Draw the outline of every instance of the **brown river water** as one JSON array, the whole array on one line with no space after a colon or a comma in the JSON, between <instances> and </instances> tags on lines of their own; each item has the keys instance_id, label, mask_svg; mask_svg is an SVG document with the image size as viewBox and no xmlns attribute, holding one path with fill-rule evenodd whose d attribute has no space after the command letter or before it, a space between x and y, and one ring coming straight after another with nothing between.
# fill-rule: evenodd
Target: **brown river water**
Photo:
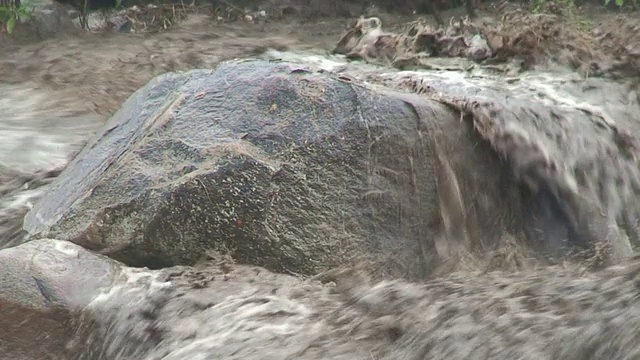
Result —
<instances>
[{"instance_id":1,"label":"brown river water","mask_svg":"<svg viewBox=\"0 0 640 360\"><path fill-rule=\"evenodd\" d=\"M171 71L213 67L226 60L251 56L282 59L313 65L331 71L346 64L345 58L328 55L348 21L343 19L308 22L295 21L260 24L241 22L222 24L202 15L194 15L167 31L155 34L61 34L44 42L25 40L0 43L0 179L0 247L18 244L25 234L21 229L22 218L55 176L132 93L157 75ZM321 337L327 330L323 322L309 327L310 308L323 309L332 313L345 337L361 331L363 348L383 347L387 343L359 328L358 315L333 303L331 291L313 285L291 286L286 279L250 268L239 267L234 271L239 278L251 272L251 282L233 285L219 279L226 276L219 262L210 269L178 269L151 274L142 269L128 269L122 273L123 284L136 284L136 288L118 287L91 302L91 315L110 320L111 328L105 330L87 320L79 331L87 334L70 347L61 340L73 332L55 315L40 317L29 314L24 316L25 321L38 323L61 336L59 341L46 340L34 359L56 358L121 360L130 359L323 359L374 359L373 355L352 350L361 345L335 340L330 350L319 350L328 342ZM634 133L640 132L640 97L632 81L584 77L561 69L540 70L518 75L519 81L505 81L505 76L480 70L471 73L454 69L458 65L424 76L463 87L505 90L536 96L540 102L600 113L605 118ZM217 283L216 288L190 293L188 285L168 286L168 281L177 277L206 278ZM354 65L348 70L367 79L397 76L397 70L382 70L371 65ZM396 285L409 302L422 290ZM245 348L259 349L278 341L277 351L250 353ZM26 341L23 349L16 346L12 359L31 358L20 355L30 351ZM388 16L387 24L404 23L410 18ZM166 328L173 328L173 338L160 341L153 337L169 332ZM163 319L156 332L148 330L152 319ZM373 292L362 296L374 303L379 300ZM606 15L598 14L593 22L607 21ZM265 325L262 319L270 316L276 319ZM16 332L15 338L33 336ZM455 60L443 59L446 64L456 64ZM383 326L372 322L367 329ZM482 292L480 283L471 290ZM420 72L406 72L414 76L422 76ZM305 300L296 292L306 292ZM564 333L562 337L567 340L572 334ZM155 310L156 304L162 304L162 310ZM11 326L0 320L0 327ZM124 333L129 343L123 344ZM134 319L140 313L148 314Z\"/></svg>"}]
</instances>

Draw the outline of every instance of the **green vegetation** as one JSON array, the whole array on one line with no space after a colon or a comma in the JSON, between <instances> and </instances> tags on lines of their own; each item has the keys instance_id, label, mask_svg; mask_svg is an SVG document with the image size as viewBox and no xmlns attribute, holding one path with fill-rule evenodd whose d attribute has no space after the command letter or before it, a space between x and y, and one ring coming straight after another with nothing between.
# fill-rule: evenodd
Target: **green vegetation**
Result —
<instances>
[{"instance_id":1,"label":"green vegetation","mask_svg":"<svg viewBox=\"0 0 640 360\"><path fill-rule=\"evenodd\" d=\"M625 0L604 0L605 7L606 6L607 6L612 2L610 1L615 1L615 5L618 7L621 7L625 5ZM639 4L639 0L630 0L630 5L635 8L637 8Z\"/></svg>"},{"instance_id":2,"label":"green vegetation","mask_svg":"<svg viewBox=\"0 0 640 360\"><path fill-rule=\"evenodd\" d=\"M543 11L548 3L552 2L560 8L566 11L571 15L573 14L576 7L575 4L575 0L534 0L531 3L533 12L538 13Z\"/></svg>"},{"instance_id":3,"label":"green vegetation","mask_svg":"<svg viewBox=\"0 0 640 360\"><path fill-rule=\"evenodd\" d=\"M30 6L26 6L31 0L25 0L23 4L16 6L14 4L4 5L0 5L0 32L5 31L12 34L17 21L29 20L30 16L27 10ZM576 5L576 1L582 2L583 0L532 0L529 2L531 11L535 13L545 12L550 4L555 6L571 16L575 16ZM599 2L603 1L603 6L612 6L614 3L617 8L629 7L637 10L640 4L640 0L585 0L587 1L595 1ZM80 0L80 24L83 29L88 29L88 14L89 16L88 6L89 0ZM465 5L465 0L446 0L446 8L460 7ZM123 9L122 0L115 0L114 9ZM580 24L584 23L587 20L577 19ZM512 0L503 0L511 2Z\"/></svg>"},{"instance_id":4,"label":"green vegetation","mask_svg":"<svg viewBox=\"0 0 640 360\"><path fill-rule=\"evenodd\" d=\"M532 11L537 13L538 12L544 11L546 4L552 3L571 14L575 11L576 7L576 0L534 0L531 2L532 6ZM635 9L637 9L640 4L640 0L603 0L603 5L607 7L611 6L613 2L617 8L629 7Z\"/></svg>"},{"instance_id":5,"label":"green vegetation","mask_svg":"<svg viewBox=\"0 0 640 360\"><path fill-rule=\"evenodd\" d=\"M14 5L7 5L5 6L0 6L0 23L8 33L12 33L17 20L27 20L30 16L26 9L26 7L22 6L17 7Z\"/></svg>"}]
</instances>

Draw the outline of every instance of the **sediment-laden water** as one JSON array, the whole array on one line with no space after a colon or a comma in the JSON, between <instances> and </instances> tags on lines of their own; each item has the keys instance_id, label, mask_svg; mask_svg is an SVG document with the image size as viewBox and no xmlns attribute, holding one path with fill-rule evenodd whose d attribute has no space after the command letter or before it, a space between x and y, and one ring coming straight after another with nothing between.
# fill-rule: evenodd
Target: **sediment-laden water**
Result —
<instances>
[{"instance_id":1,"label":"sediment-laden water","mask_svg":"<svg viewBox=\"0 0 640 360\"><path fill-rule=\"evenodd\" d=\"M634 307L622 307L621 302L634 300L620 289L628 284L613 274L588 275L575 281L576 269L554 268L526 275L495 274L475 284L468 279L481 274L473 272L425 287L398 282L376 285L353 282L359 276L352 274L327 285L316 281L308 282L256 268L229 265L217 258L196 268L179 267L157 271L121 267L115 287L95 298L80 314L74 314L66 353L57 358L118 360L135 359L316 359L473 358L492 355L497 359L588 359L596 355L566 349L586 347L580 342L589 337L610 337L610 342L594 345L594 354L606 355L606 349L619 351L614 358L631 358L639 352L613 326L633 326L640 318ZM604 123L635 134L640 128L640 97L630 81L587 78L561 68L505 76L492 69L477 67L470 71L467 62L436 59L431 71L401 71L349 61L319 49L312 51L268 51L260 57L294 62L369 83L414 92L416 83L429 85L431 97L444 90L459 97L491 98L511 94L514 106L519 100L535 100L541 108L550 105L596 115ZM23 236L19 226L21 217L43 193L55 175L106 120L76 95L28 82L0 83L0 246L19 244ZM524 291L538 291L545 300L537 306L520 299L506 305L510 310L498 308L499 296L515 299L519 291L508 282L522 282ZM638 179L630 169L628 188L600 188L611 192L606 199L622 198ZM561 301L565 296L589 302L582 316ZM595 289L615 291L609 302L597 299ZM604 329L595 329L587 322L601 320ZM459 289L463 286L471 290L462 301ZM607 158L598 158L600 168L607 169ZM589 151L584 148L568 146L565 151ZM433 326L438 320L448 324L441 330ZM567 154L567 158L581 159L581 154ZM588 334L576 334L577 330L593 331ZM560 335L553 340L554 325ZM544 128L530 134L546 134ZM522 333L504 335L519 328ZM472 307L491 308L473 312ZM529 311L528 315L517 315L517 311ZM460 341L468 345L456 347Z\"/></svg>"}]
</instances>

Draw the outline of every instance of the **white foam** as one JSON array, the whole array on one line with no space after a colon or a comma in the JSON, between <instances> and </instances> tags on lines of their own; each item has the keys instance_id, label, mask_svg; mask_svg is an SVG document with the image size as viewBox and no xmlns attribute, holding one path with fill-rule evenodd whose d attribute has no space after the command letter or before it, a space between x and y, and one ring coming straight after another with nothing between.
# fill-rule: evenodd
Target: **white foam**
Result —
<instances>
[{"instance_id":1,"label":"white foam","mask_svg":"<svg viewBox=\"0 0 640 360\"><path fill-rule=\"evenodd\" d=\"M102 124L104 117L92 114L88 115L78 116L79 107L87 105L78 104L78 99L61 92L51 92L39 89L34 84L26 83L20 84L0 84L0 131L2 138L0 145L0 165L22 172L29 173L39 170L58 168L66 164L68 154L72 151L72 147L85 139Z\"/></svg>"},{"instance_id":2,"label":"white foam","mask_svg":"<svg viewBox=\"0 0 640 360\"><path fill-rule=\"evenodd\" d=\"M32 200L38 198L45 192L47 187L43 186L33 190L22 191L12 196L7 198L0 202L1 206L7 209L16 209L25 207L30 209L33 205Z\"/></svg>"},{"instance_id":3,"label":"white foam","mask_svg":"<svg viewBox=\"0 0 640 360\"><path fill-rule=\"evenodd\" d=\"M266 296L260 296L258 301L248 301L252 296L253 291L247 291L236 295L227 297L224 301L206 310L210 315L202 317L217 320L207 324L207 328L200 331L201 338L180 346L171 352L166 359L183 359L195 356L216 353L215 349L224 347L227 342L245 341L249 344L258 338L265 337L272 339L294 337L301 332L314 333L321 333L324 322L316 322L312 329L308 328L308 318L312 316L313 311L309 307L284 297ZM181 319L174 329L179 331L181 323L188 322L188 319ZM273 318L273 322L266 322L262 319L265 315ZM274 313L282 313L281 317L275 317Z\"/></svg>"},{"instance_id":4,"label":"white foam","mask_svg":"<svg viewBox=\"0 0 640 360\"><path fill-rule=\"evenodd\" d=\"M50 241L53 241L55 250L71 257L77 257L79 254L79 246L74 244L67 241L64 241L51 239Z\"/></svg>"},{"instance_id":5,"label":"white foam","mask_svg":"<svg viewBox=\"0 0 640 360\"><path fill-rule=\"evenodd\" d=\"M127 267L121 267L121 273L119 278L113 286L107 290L100 293L89 303L88 308L92 308L100 304L103 304L107 302L115 296L123 296L129 293L140 291L143 287L148 293L172 286L171 281L158 281L158 272L152 270ZM147 280L145 286L142 286L141 282Z\"/></svg>"},{"instance_id":6,"label":"white foam","mask_svg":"<svg viewBox=\"0 0 640 360\"><path fill-rule=\"evenodd\" d=\"M341 67L348 63L345 57L340 55L322 55L307 53L296 53L285 51L281 51L270 49L265 52L266 57L276 59L280 59L284 61L303 64L313 66L326 71L333 71L340 67Z\"/></svg>"}]
</instances>

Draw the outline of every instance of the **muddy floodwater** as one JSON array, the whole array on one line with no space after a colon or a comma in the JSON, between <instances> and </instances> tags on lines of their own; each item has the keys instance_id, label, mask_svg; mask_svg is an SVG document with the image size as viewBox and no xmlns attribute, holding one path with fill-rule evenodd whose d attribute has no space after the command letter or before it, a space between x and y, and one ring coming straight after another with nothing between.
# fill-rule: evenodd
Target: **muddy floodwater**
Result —
<instances>
[{"instance_id":1,"label":"muddy floodwater","mask_svg":"<svg viewBox=\"0 0 640 360\"><path fill-rule=\"evenodd\" d=\"M598 114L602 120L634 134L640 134L640 96L637 79L627 78L613 80L605 77L588 77L560 66L550 66L522 73L508 71L508 67L477 67L471 70L468 62L458 59L433 59L432 70L400 70L367 64L350 62L344 57L330 53L350 19L331 19L311 21L294 20L260 23L241 21L222 23L204 15L193 15L168 30L153 34L93 33L60 34L45 41L28 39L0 42L0 184L0 248L18 245L25 235L22 226L23 217L64 167L132 93L161 73L199 68L212 68L227 60L249 57L287 60L330 71L343 71L363 81L383 81L391 76L423 76L427 79L459 86L461 91L504 90L535 99L541 103ZM145 359L205 359L213 347L200 343L186 341L186 336L172 343L176 349L140 349L148 352ZM126 332L127 307L143 307L148 298L135 292L136 304L123 304L114 291L108 301L96 301L96 312L115 319L120 331ZM292 315L289 321L272 327L285 338L292 338L310 330L296 321L305 316L305 306L286 303ZM616 21L614 15L603 14L596 10L590 13L591 26ZM389 29L416 18L389 15L384 18ZM242 326L251 327L251 314L239 312ZM103 359L89 351L77 359ZM206 316L213 318L231 315L223 310ZM149 280L153 287L162 288L163 281ZM268 308L256 306L256 313L270 313ZM193 309L168 308L176 314ZM203 336L201 342L214 343L215 338ZM259 280L269 284L280 282L270 278ZM129 355L146 356L129 349ZM186 328L195 326L185 322L179 325ZM119 339L113 338L113 346L117 346ZM123 355L116 359L136 358ZM128 274L137 279L145 276ZM295 358L295 351L286 355ZM488 15L481 20L492 21ZM115 306L112 314L108 306Z\"/></svg>"}]
</instances>

